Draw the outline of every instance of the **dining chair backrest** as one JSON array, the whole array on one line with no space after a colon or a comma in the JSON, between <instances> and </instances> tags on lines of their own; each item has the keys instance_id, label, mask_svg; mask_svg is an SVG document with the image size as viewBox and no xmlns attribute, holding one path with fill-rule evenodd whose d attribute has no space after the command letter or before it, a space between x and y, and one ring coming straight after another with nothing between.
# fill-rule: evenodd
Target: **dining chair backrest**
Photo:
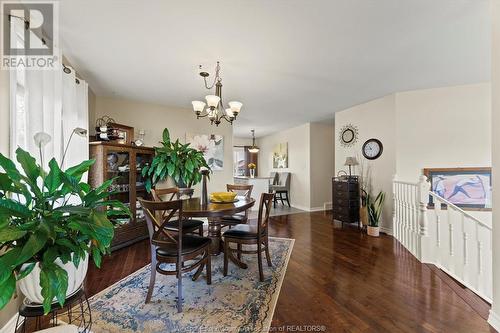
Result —
<instances>
[{"instance_id":1,"label":"dining chair backrest","mask_svg":"<svg viewBox=\"0 0 500 333\"><path fill-rule=\"evenodd\" d=\"M173 197L178 197L178 195L179 191L177 187L171 187L173 188L157 189L152 189L151 191L154 201L171 201L175 198Z\"/></svg>"},{"instance_id":2,"label":"dining chair backrest","mask_svg":"<svg viewBox=\"0 0 500 333\"><path fill-rule=\"evenodd\" d=\"M268 231L268 225L270 212L272 205L274 194L272 193L262 193L260 200L258 216L258 236L267 235Z\"/></svg>"},{"instance_id":3,"label":"dining chair backrest","mask_svg":"<svg viewBox=\"0 0 500 333\"><path fill-rule=\"evenodd\" d=\"M183 204L182 200L164 201L149 201L140 198L139 201L144 211L151 244L158 246L174 243L178 245L179 254L182 247L182 237L176 237L177 234L182 236L182 227L181 218L177 219L177 229L175 233L171 232L166 228L167 224L171 221L174 216L182 217L183 213L182 208Z\"/></svg>"},{"instance_id":4,"label":"dining chair backrest","mask_svg":"<svg viewBox=\"0 0 500 333\"><path fill-rule=\"evenodd\" d=\"M279 173L277 172L272 172L270 173L271 181L271 185L278 185L279 183Z\"/></svg>"},{"instance_id":5,"label":"dining chair backrest","mask_svg":"<svg viewBox=\"0 0 500 333\"><path fill-rule=\"evenodd\" d=\"M240 194L243 196L244 196L249 199L251 198L251 194L253 189L253 185L237 184L228 184L226 185L228 193L229 192L234 192L238 193L239 196Z\"/></svg>"},{"instance_id":6,"label":"dining chair backrest","mask_svg":"<svg viewBox=\"0 0 500 333\"><path fill-rule=\"evenodd\" d=\"M280 172L279 175L279 185L284 187L288 190L290 189L290 185L291 173L289 172Z\"/></svg>"}]
</instances>

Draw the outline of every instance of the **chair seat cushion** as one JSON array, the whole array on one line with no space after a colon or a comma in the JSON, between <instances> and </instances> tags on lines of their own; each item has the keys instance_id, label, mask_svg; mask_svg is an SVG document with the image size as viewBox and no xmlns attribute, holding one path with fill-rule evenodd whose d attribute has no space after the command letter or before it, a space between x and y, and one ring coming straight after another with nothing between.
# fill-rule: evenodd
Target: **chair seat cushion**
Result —
<instances>
[{"instance_id":1,"label":"chair seat cushion","mask_svg":"<svg viewBox=\"0 0 500 333\"><path fill-rule=\"evenodd\" d=\"M195 229L200 227L203 226L204 222L200 220L192 219L186 219L185 221L184 219L182 226L183 226L183 230L188 229ZM166 229L169 230L176 231L178 228L178 220L170 220L166 225Z\"/></svg>"},{"instance_id":2,"label":"chair seat cushion","mask_svg":"<svg viewBox=\"0 0 500 333\"><path fill-rule=\"evenodd\" d=\"M271 185L269 186L270 190L275 191L285 191L287 190L286 186L275 185Z\"/></svg>"},{"instance_id":3,"label":"chair seat cushion","mask_svg":"<svg viewBox=\"0 0 500 333\"><path fill-rule=\"evenodd\" d=\"M222 223L239 224L246 223L247 219L248 218L244 215L246 214L234 214L236 215L228 216L223 216L221 219Z\"/></svg>"},{"instance_id":4,"label":"chair seat cushion","mask_svg":"<svg viewBox=\"0 0 500 333\"><path fill-rule=\"evenodd\" d=\"M211 242L210 238L193 235L182 235L182 254L184 255L199 251L205 247L210 245ZM177 257L177 244L172 242L172 244L162 245L156 249L157 256L173 257Z\"/></svg>"},{"instance_id":5,"label":"chair seat cushion","mask_svg":"<svg viewBox=\"0 0 500 333\"><path fill-rule=\"evenodd\" d=\"M257 226L250 225L246 224L239 224L224 232L223 236L225 237L238 238L248 239L257 238L257 235L258 231Z\"/></svg>"}]
</instances>

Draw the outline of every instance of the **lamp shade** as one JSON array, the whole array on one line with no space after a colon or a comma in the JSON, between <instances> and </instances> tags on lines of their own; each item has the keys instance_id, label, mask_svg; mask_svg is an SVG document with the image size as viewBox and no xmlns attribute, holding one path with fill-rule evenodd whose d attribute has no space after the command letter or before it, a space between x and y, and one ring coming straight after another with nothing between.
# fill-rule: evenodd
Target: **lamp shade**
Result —
<instances>
[{"instance_id":1,"label":"lamp shade","mask_svg":"<svg viewBox=\"0 0 500 333\"><path fill-rule=\"evenodd\" d=\"M344 165L347 166L354 166L359 164L356 158L357 157L346 157L346 160Z\"/></svg>"},{"instance_id":2,"label":"lamp shade","mask_svg":"<svg viewBox=\"0 0 500 333\"><path fill-rule=\"evenodd\" d=\"M233 113L238 114L240 111L242 106L242 102L232 101L228 103L229 106L233 112Z\"/></svg>"},{"instance_id":3,"label":"lamp shade","mask_svg":"<svg viewBox=\"0 0 500 333\"><path fill-rule=\"evenodd\" d=\"M225 109L226 115L230 118L234 118L234 114L232 110L230 108L226 108L228 109Z\"/></svg>"},{"instance_id":4,"label":"lamp shade","mask_svg":"<svg viewBox=\"0 0 500 333\"><path fill-rule=\"evenodd\" d=\"M196 112L202 112L206 104L204 103L206 102L198 101L192 101L193 110Z\"/></svg>"},{"instance_id":5,"label":"lamp shade","mask_svg":"<svg viewBox=\"0 0 500 333\"><path fill-rule=\"evenodd\" d=\"M219 96L213 95L209 95L205 96L208 106L214 108L219 104L220 98Z\"/></svg>"}]
</instances>

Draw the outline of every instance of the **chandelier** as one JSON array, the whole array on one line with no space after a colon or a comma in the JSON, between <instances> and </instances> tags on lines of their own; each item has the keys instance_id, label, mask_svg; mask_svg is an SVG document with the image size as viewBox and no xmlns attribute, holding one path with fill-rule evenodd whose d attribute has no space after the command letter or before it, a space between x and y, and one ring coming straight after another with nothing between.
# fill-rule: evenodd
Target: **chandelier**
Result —
<instances>
[{"instance_id":1,"label":"chandelier","mask_svg":"<svg viewBox=\"0 0 500 333\"><path fill-rule=\"evenodd\" d=\"M247 150L251 153L257 153L259 152L259 148L256 146L255 139L255 130L253 129L251 130L252 136L252 146Z\"/></svg>"},{"instance_id":2,"label":"chandelier","mask_svg":"<svg viewBox=\"0 0 500 333\"><path fill-rule=\"evenodd\" d=\"M213 126L214 122L217 127L223 119L231 124L236 118L240 111L242 106L242 102L232 101L228 103L229 108L224 109L222 98L222 86L220 74L220 65L218 60L215 71L215 77L213 82L210 86L207 80L210 74L204 71L200 71L199 75L203 78L206 89L210 90L215 87L215 95L209 95L205 96L206 102L200 101L192 101L193 109L198 119L201 118L208 117ZM198 68L202 69L201 64Z\"/></svg>"}]
</instances>

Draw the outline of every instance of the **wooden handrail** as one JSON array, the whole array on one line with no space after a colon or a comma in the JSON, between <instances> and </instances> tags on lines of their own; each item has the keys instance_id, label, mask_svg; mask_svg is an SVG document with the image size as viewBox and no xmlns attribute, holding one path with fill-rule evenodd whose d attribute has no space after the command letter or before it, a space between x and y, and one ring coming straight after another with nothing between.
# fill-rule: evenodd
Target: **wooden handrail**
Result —
<instances>
[{"instance_id":1,"label":"wooden handrail","mask_svg":"<svg viewBox=\"0 0 500 333\"><path fill-rule=\"evenodd\" d=\"M489 230L493 230L490 226L476 218L462 209L457 206L449 201L443 198L437 194L431 191L429 191L429 195L436 199L436 200L441 202L445 204L449 207L456 211L457 211L471 219Z\"/></svg>"}]
</instances>

